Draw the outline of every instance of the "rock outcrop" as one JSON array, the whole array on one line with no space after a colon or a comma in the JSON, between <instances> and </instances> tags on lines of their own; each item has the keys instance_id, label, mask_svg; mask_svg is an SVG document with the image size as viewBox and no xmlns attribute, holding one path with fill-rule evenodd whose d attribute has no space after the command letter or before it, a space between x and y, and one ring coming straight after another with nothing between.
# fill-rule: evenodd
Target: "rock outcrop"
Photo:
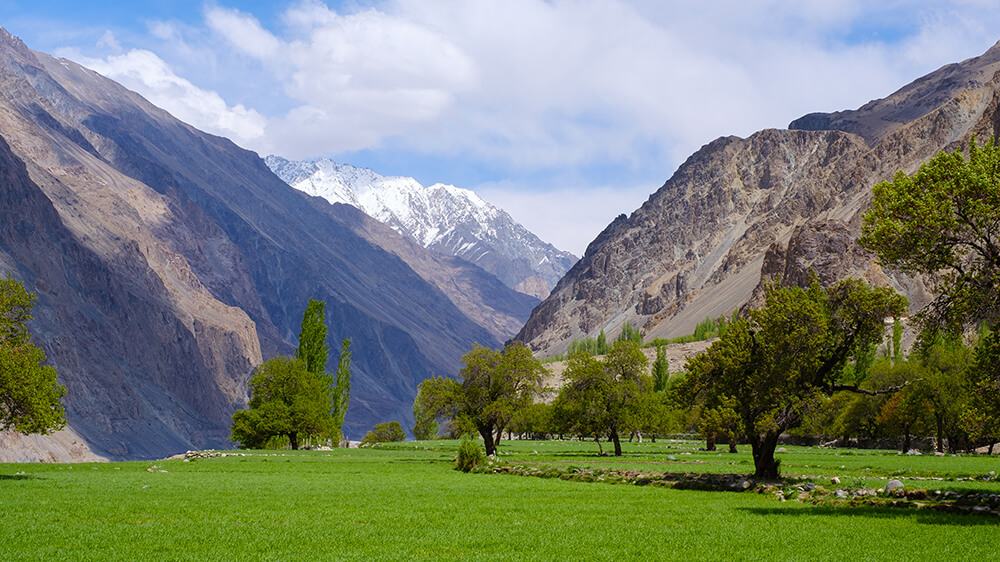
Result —
<instances>
[{"instance_id":1,"label":"rock outcrop","mask_svg":"<svg viewBox=\"0 0 1000 562\"><path fill-rule=\"evenodd\" d=\"M908 296L915 310L932 298L932 288L925 281L881 270L872 257L856 245L862 214L870 201L872 187L900 170L909 173L940 151L956 149L974 133L986 139L1000 128L1000 45L982 56L942 68L882 100L873 101L856 111L809 115L792 123L790 130L764 130L747 138L725 137L713 141L691 156L665 184L631 215L618 217L590 245L584 255L536 310L517 337L545 355L563 352L572 340L604 330L612 338L628 320L648 338L688 334L704 317L728 314L749 302L763 281L779 274L789 282L802 283L813 269L826 283L849 277L863 277L874 283L892 285Z\"/></svg>"}]
</instances>

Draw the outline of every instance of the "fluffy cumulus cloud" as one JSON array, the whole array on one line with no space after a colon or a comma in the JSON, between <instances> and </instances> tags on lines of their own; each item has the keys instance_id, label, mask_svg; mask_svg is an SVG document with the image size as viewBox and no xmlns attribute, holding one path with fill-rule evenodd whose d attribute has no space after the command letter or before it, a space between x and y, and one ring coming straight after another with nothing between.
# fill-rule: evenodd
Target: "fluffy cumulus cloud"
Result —
<instances>
[{"instance_id":1,"label":"fluffy cumulus cloud","mask_svg":"<svg viewBox=\"0 0 1000 562\"><path fill-rule=\"evenodd\" d=\"M613 214L633 210L633 197L616 206L611 191L603 190L619 173L622 186L648 181L650 193L695 149L721 135L746 135L765 127L783 127L803 113L853 108L887 94L939 66L982 53L997 40L1000 12L984 0L873 2L862 0L722 0L711 2L665 2L649 0L361 0L338 7L311 0L291 4L275 19L229 7L225 0L207 6L197 23L149 22L150 35L162 49L155 52L182 67L198 86L176 75L149 47L124 52L112 35L101 40L109 55L83 62L134 89L196 126L230 136L248 148L300 158L371 151L393 151L414 162L421 155L490 170L476 181L508 186L507 206L536 209L542 196L559 206L565 185L580 202L615 207ZM578 170L576 186L558 182L567 170ZM461 182L445 173L422 181ZM528 190L526 178L545 178L551 179ZM601 169L600 178L587 178L587 170ZM587 240L566 247L580 252Z\"/></svg>"},{"instance_id":2,"label":"fluffy cumulus cloud","mask_svg":"<svg viewBox=\"0 0 1000 562\"><path fill-rule=\"evenodd\" d=\"M146 50L134 49L124 54L109 56L103 59L87 58L71 52L56 53L74 59L105 76L141 93L154 104L166 110L179 119L214 133L228 137L238 143L251 143L262 139L267 120L263 115L240 104L230 107L218 93L197 87L189 81L176 75L170 67L155 54ZM109 35L101 40L107 42Z\"/></svg>"},{"instance_id":3,"label":"fluffy cumulus cloud","mask_svg":"<svg viewBox=\"0 0 1000 562\"><path fill-rule=\"evenodd\" d=\"M385 138L409 133L413 128L433 123L453 107L458 93L470 90L476 82L475 63L445 37L428 27L372 9L342 16L320 4L306 3L289 9L283 16L292 36L283 40L264 28L253 15L222 7L212 7L206 11L206 24L231 47L258 62L282 83L286 95L300 104L286 114L273 116L267 130L268 140L287 154L300 156L377 147Z\"/></svg>"}]
</instances>

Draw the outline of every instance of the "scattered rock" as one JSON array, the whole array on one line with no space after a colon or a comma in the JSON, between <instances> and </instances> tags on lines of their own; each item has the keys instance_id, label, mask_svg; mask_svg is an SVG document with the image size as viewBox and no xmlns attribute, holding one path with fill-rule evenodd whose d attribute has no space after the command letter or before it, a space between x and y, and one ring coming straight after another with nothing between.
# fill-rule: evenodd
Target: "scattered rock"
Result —
<instances>
[{"instance_id":1,"label":"scattered rock","mask_svg":"<svg viewBox=\"0 0 1000 562\"><path fill-rule=\"evenodd\" d=\"M845 499L849 497L849 496L848 492L842 489L838 489L834 492L834 496L839 499Z\"/></svg>"},{"instance_id":2,"label":"scattered rock","mask_svg":"<svg viewBox=\"0 0 1000 562\"><path fill-rule=\"evenodd\" d=\"M787 448L781 447L777 449L776 450L775 452L783 453L788 451L785 449Z\"/></svg>"},{"instance_id":3,"label":"scattered rock","mask_svg":"<svg viewBox=\"0 0 1000 562\"><path fill-rule=\"evenodd\" d=\"M891 493L897 489L902 489L904 486L902 482L897 479L893 479L888 482L885 488L886 495Z\"/></svg>"},{"instance_id":4,"label":"scattered rock","mask_svg":"<svg viewBox=\"0 0 1000 562\"><path fill-rule=\"evenodd\" d=\"M839 485L841 482L839 478L840 477L832 477L831 480L831 484L834 485Z\"/></svg>"}]
</instances>

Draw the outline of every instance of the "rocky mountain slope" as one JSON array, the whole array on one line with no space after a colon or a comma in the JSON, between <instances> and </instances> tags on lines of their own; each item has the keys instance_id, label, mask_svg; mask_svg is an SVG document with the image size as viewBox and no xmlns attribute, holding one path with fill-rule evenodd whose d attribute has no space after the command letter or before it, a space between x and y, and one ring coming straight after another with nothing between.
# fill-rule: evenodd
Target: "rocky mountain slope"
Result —
<instances>
[{"instance_id":1,"label":"rocky mountain slope","mask_svg":"<svg viewBox=\"0 0 1000 562\"><path fill-rule=\"evenodd\" d=\"M787 283L804 282L811 268L826 282L857 275L874 283L894 286L909 297L913 310L922 307L932 296L925 282L882 270L871 256L856 245L862 214L870 202L872 186L899 171L911 172L939 151L955 149L976 133L983 140L1000 130L1000 44L981 56L942 68L882 100L873 101L854 111L809 115L793 122L788 130L764 130L744 139L730 136L713 141L691 156L661 188L629 216L619 216L591 243L584 255L533 314L517 338L544 354L561 353L572 340L604 330L612 338L628 320L649 338L687 334L705 317L727 314L751 301L763 280L780 274Z\"/></svg>"},{"instance_id":2,"label":"rocky mountain slope","mask_svg":"<svg viewBox=\"0 0 1000 562\"><path fill-rule=\"evenodd\" d=\"M0 29L0 269L11 272L39 297L31 327L68 390L65 402L70 426L95 455L116 458L160 457L193 448L226 447L231 413L246 403L248 376L261 359L292 351L308 298L325 300L331 345L348 336L352 339L354 380L345 433L355 439L377 422L396 419L408 425L417 382L431 375L456 373L460 356L476 342L495 346L534 302L498 283L480 282L483 272L467 264L443 264L434 281L426 280L407 263L434 262L387 228L372 227L350 207L332 205L294 190L274 175L257 155L178 121L138 95L70 61L31 51L19 40ZM481 295L452 288L455 301L439 286L483 286Z\"/></svg>"},{"instance_id":3,"label":"rocky mountain slope","mask_svg":"<svg viewBox=\"0 0 1000 562\"><path fill-rule=\"evenodd\" d=\"M332 203L344 203L358 208L402 234L410 236L422 246L438 252L459 257L476 265L495 275L509 287L541 299L578 259L544 242L510 217L506 212L488 203L471 191L444 184L436 184L426 187L410 177L384 177L370 170L337 163L325 158L314 162L288 160L275 156L267 156L264 160L273 171L290 185L306 193L323 198Z\"/></svg>"}]
</instances>

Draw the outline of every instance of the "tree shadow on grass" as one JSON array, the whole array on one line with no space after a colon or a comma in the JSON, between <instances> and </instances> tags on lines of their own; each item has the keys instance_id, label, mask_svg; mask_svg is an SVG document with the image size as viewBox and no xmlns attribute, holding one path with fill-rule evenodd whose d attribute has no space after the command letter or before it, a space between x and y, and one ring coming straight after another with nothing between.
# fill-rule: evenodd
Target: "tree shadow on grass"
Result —
<instances>
[{"instance_id":1,"label":"tree shadow on grass","mask_svg":"<svg viewBox=\"0 0 1000 562\"><path fill-rule=\"evenodd\" d=\"M0 481L13 480L29 480L38 479L38 477L33 475L21 474L12 474L14 475L6 474L0 474Z\"/></svg>"},{"instance_id":2,"label":"tree shadow on grass","mask_svg":"<svg viewBox=\"0 0 1000 562\"><path fill-rule=\"evenodd\" d=\"M854 507L811 506L799 509L778 507L763 507L739 508L743 512L766 516L807 517L862 517L875 519L910 518L920 523L930 525L975 526L1000 526L1000 518L993 514L939 512L928 509L859 506Z\"/></svg>"}]
</instances>

